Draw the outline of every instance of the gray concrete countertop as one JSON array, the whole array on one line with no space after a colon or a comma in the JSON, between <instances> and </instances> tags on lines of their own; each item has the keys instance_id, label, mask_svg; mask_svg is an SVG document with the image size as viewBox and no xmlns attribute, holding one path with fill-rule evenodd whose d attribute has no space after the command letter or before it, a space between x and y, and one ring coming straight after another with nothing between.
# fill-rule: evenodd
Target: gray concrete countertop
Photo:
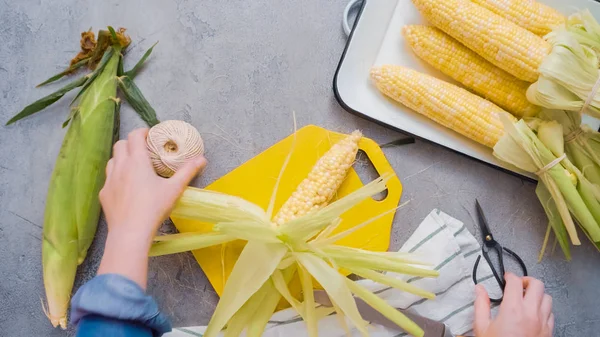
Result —
<instances>
[{"instance_id":1,"label":"gray concrete countertop","mask_svg":"<svg viewBox=\"0 0 600 337\"><path fill-rule=\"evenodd\" d=\"M332 79L346 40L339 21L347 0L264 1L188 1L184 0L84 1L0 0L0 120L2 124L28 103L54 90L57 85L34 90L37 83L62 69L78 48L79 33L93 26L94 31L107 25L127 27L133 41L126 64L128 68L156 41L160 41L137 82L162 119L183 119L195 125L204 136L210 165L203 176L193 183L198 186L207 185L292 132L291 113L295 110L299 125L315 124L345 133L357 128L381 144L399 138L399 134L347 113L336 103L332 90ZM587 241L573 251L573 262L567 263L558 251L538 265L537 255L546 227L546 219L534 193L534 185L431 144L417 140L416 144L383 149L404 185L403 201L412 200L396 214L391 247L397 249L433 208L438 208L461 220L475 233L474 201L477 197L483 204L498 240L522 255L532 275L543 279L554 300L557 327L555 336L596 336L600 330L597 301L600 296L600 256ZM0 126L0 336L57 336L74 335L72 329L66 333L52 328L42 312L40 298L44 297L41 268L41 243L44 203L50 175L65 132L60 126L67 116L69 99L64 99L45 111L9 127ZM176 326L207 324L218 298L190 253L151 259L149 289ZM102 219L94 245L77 276L76 288L94 276L103 250L107 226ZM121 115L121 135L144 124L125 103Z\"/></svg>"}]
</instances>

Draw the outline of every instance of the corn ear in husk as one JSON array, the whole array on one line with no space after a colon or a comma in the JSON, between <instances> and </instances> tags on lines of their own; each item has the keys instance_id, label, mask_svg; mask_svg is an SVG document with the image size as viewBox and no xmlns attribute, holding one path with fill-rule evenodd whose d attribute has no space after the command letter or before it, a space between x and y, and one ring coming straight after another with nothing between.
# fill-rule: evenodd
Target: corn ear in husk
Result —
<instances>
[{"instance_id":1,"label":"corn ear in husk","mask_svg":"<svg viewBox=\"0 0 600 337\"><path fill-rule=\"evenodd\" d=\"M564 146L567 156L571 161L583 174L591 183L600 186L600 133L592 129L586 125L582 125L581 115L579 113L560 110L543 110L538 117L544 120L555 120L563 126Z\"/></svg>"},{"instance_id":2,"label":"corn ear in husk","mask_svg":"<svg viewBox=\"0 0 600 337\"><path fill-rule=\"evenodd\" d=\"M589 193L593 191L589 182L560 152L562 147L562 129L556 127L555 123L540 125L537 129L547 127L541 132L551 149L542 142L523 120L513 123L508 120L503 120L506 133L494 148L494 155L505 163L525 171L537 174L539 178L537 194L550 220L550 224L559 240L564 238L564 231L554 229L562 223L573 245L579 245L580 241L575 226L574 217L581 226L591 241L595 243L600 241L600 232L599 219L596 215L597 211L590 208L598 202ZM567 257L570 253L564 249L564 241L561 245ZM556 217L557 212L560 216L560 222ZM557 141L552 139L557 137L561 138Z\"/></svg>"},{"instance_id":3,"label":"corn ear in husk","mask_svg":"<svg viewBox=\"0 0 600 337\"><path fill-rule=\"evenodd\" d=\"M96 232L100 210L98 194L105 181L105 167L110 157L112 144L118 138L120 101L117 97L117 76L122 73L122 52L131 42L122 29L117 32L111 27L106 31L100 31L98 43L93 45L95 49L87 50L85 55L78 55L78 59L66 70L48 79L39 85L44 85L55 81L83 65L89 65L94 71L74 81L55 92L27 106L6 124L10 124L40 111L53 103L75 88L82 87L72 101L72 107L63 127L69 126L53 171L48 190L43 227L42 255L43 274L47 303L46 313L53 326L67 327L67 312L77 266L83 262ZM85 33L93 37L93 32Z\"/></svg>"},{"instance_id":4,"label":"corn ear in husk","mask_svg":"<svg viewBox=\"0 0 600 337\"><path fill-rule=\"evenodd\" d=\"M581 170L574 165L569 158L562 159L562 164L571 176L573 182L576 186L578 191L597 223L600 224L600 188L596 185L592 184L584 175ZM564 149L563 126L558 122L554 120L542 121L537 125L537 134L540 141L550 149L555 156L559 157L565 155Z\"/></svg>"},{"instance_id":5,"label":"corn ear in husk","mask_svg":"<svg viewBox=\"0 0 600 337\"><path fill-rule=\"evenodd\" d=\"M66 315L77 266L84 260L95 233L100 212L98 193L104 183L105 175L104 170L110 156L114 130L115 112L117 106L115 77L119 59L120 48L116 47L109 57L105 66L97 69L99 73L96 81L92 82L82 96L76 111L72 116L68 130L51 178L46 204L42 252L43 256L44 281L48 305L48 315L53 325L66 328Z\"/></svg>"}]
</instances>

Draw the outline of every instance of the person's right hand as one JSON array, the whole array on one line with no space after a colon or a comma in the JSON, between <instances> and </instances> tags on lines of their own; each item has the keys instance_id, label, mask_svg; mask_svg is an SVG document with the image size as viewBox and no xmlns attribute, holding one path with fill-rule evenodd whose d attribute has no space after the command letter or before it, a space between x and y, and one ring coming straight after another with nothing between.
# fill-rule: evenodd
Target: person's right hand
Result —
<instances>
[{"instance_id":1,"label":"person's right hand","mask_svg":"<svg viewBox=\"0 0 600 337\"><path fill-rule=\"evenodd\" d=\"M477 337L551 337L554 329L554 316L552 312L552 297L545 293L544 283L532 277L519 277L510 273L505 273L506 285L503 300L500 306L499 313L495 319L491 320L490 300L486 290L482 285L476 285L474 332Z\"/></svg>"}]
</instances>

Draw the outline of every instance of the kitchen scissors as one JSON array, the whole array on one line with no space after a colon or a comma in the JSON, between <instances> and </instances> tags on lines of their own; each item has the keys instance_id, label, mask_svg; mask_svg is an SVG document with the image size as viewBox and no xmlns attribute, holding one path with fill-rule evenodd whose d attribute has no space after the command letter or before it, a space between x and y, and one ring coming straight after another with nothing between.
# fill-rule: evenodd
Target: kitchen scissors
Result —
<instances>
[{"instance_id":1,"label":"kitchen scissors","mask_svg":"<svg viewBox=\"0 0 600 337\"><path fill-rule=\"evenodd\" d=\"M503 246L495 240L493 235L490 230L488 223L481 207L481 206L476 198L476 206L479 226L482 237L482 254L477 257L474 267L472 275L474 283L477 284L477 269L482 255L489 265L496 281L504 294L505 282L504 277L505 273L504 260L504 253L513 258L517 262L521 269L523 276L528 276L527 269L522 259L513 251ZM493 264L488 252L493 250L494 250L498 257L499 269ZM503 296L496 299L490 298L490 301L494 303L498 303L502 302Z\"/></svg>"}]
</instances>

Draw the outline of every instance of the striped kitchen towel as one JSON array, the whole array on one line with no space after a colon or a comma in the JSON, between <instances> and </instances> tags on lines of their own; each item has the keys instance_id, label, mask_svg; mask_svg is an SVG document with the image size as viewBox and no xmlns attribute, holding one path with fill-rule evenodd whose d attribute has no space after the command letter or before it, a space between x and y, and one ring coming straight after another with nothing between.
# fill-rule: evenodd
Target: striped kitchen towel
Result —
<instances>
[{"instance_id":1,"label":"striped kitchen towel","mask_svg":"<svg viewBox=\"0 0 600 337\"><path fill-rule=\"evenodd\" d=\"M436 278L424 278L399 275L395 276L419 287L435 293L437 297L433 300L428 300L367 280L358 281L363 285L387 300L389 304L397 308L407 309L417 314L445 323L454 334L465 334L471 331L474 312L474 284L472 280L472 271L475 261L481 250L479 243L468 230L463 223L438 210L434 209L424 220L399 251L414 253L420 260L430 263L441 274ZM305 324L292 308L274 314L262 337L299 337L308 335ZM339 319L333 315L319 320L319 335L330 337L345 337L347 332L339 325ZM500 289L495 284L490 267L482 260L477 274L492 296L499 296ZM371 337L401 337L407 335L400 331L389 329L376 324L370 324L369 329ZM164 337L181 337L202 336L206 327L189 327L185 328L176 328ZM360 336L359 331L351 331L352 336Z\"/></svg>"}]
</instances>

